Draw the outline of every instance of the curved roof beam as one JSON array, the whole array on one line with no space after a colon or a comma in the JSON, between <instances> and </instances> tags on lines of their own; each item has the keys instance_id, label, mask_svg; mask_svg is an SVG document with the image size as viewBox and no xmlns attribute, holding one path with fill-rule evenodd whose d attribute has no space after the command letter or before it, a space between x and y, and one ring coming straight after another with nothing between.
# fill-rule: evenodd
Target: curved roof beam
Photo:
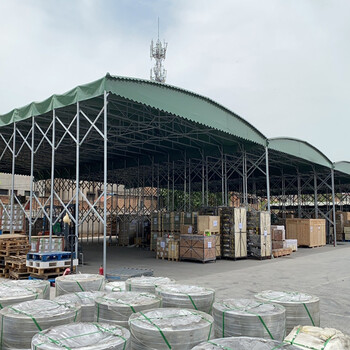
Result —
<instances>
[{"instance_id":1,"label":"curved roof beam","mask_svg":"<svg viewBox=\"0 0 350 350\"><path fill-rule=\"evenodd\" d=\"M112 76L108 72L105 77L93 82L79 86L61 95L54 95L41 102L34 102L21 108L15 109L8 113L0 116L0 127L35 116L44 114L52 110L103 95L104 90L118 96L185 118L189 120L227 133L242 139L265 146L267 139L261 132L245 120L226 108L210 99L200 95L172 86L151 81L132 78Z\"/></svg>"},{"instance_id":2,"label":"curved roof beam","mask_svg":"<svg viewBox=\"0 0 350 350\"><path fill-rule=\"evenodd\" d=\"M280 137L276 138L272 138L268 140L268 148L290 155L297 157L310 162L330 168L332 168L333 164L329 158L323 153L318 149L307 142L299 139L286 137Z\"/></svg>"}]
</instances>

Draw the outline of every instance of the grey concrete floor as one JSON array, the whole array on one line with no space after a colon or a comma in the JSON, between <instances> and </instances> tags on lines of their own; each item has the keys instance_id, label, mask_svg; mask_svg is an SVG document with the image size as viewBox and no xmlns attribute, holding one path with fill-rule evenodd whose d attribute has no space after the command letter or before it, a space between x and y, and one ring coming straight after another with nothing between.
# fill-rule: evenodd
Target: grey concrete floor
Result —
<instances>
[{"instance_id":1,"label":"grey concrete floor","mask_svg":"<svg viewBox=\"0 0 350 350\"><path fill-rule=\"evenodd\" d=\"M107 248L107 271L117 267L140 267L152 269L155 276L167 276L173 278L181 283L200 285L216 289L216 299L231 298L251 297L258 292L266 289L300 291L316 295L320 298L321 318L321 327L334 327L350 335L350 244L342 243L335 248L330 246L319 248L301 248L290 256L269 260L240 260L236 261L220 260L214 263L176 262L155 259L155 253L144 249L112 246ZM102 245L97 243L84 243L83 248L85 264L79 268L80 272L98 273L99 267L102 263Z\"/></svg>"}]
</instances>

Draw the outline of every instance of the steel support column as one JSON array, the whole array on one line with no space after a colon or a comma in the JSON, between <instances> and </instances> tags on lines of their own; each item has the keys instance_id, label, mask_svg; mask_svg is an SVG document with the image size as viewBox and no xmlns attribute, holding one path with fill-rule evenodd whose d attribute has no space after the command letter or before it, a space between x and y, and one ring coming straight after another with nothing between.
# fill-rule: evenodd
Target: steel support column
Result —
<instances>
[{"instance_id":1,"label":"steel support column","mask_svg":"<svg viewBox=\"0 0 350 350\"><path fill-rule=\"evenodd\" d=\"M14 233L13 230L13 223L14 203L14 196L15 176L15 169L16 149L16 123L14 123L13 136L13 140L12 155L13 153L12 162L12 172L11 191L11 201L10 199L11 206L10 211L11 209L10 216L10 233Z\"/></svg>"},{"instance_id":2,"label":"steel support column","mask_svg":"<svg viewBox=\"0 0 350 350\"><path fill-rule=\"evenodd\" d=\"M334 170L332 167L331 172L331 180L332 192L333 216L333 226L334 242L334 246L335 248L337 244L336 229L336 216L335 199L335 194L334 177Z\"/></svg>"},{"instance_id":3,"label":"steel support column","mask_svg":"<svg viewBox=\"0 0 350 350\"><path fill-rule=\"evenodd\" d=\"M265 157L266 165L265 163L266 169L266 185L267 203L267 209L270 214L271 209L270 200L270 187L269 170L269 159L268 148L266 145L265 150ZM271 255L272 257L272 254Z\"/></svg>"},{"instance_id":4,"label":"steel support column","mask_svg":"<svg viewBox=\"0 0 350 350\"><path fill-rule=\"evenodd\" d=\"M31 244L31 240L33 224L32 217L33 207L33 203L32 198L33 200L33 195L34 169L34 152L35 138L34 140L35 134L35 120L33 115L32 120L32 126L31 153L31 161L30 180L30 204L29 223L29 244Z\"/></svg>"},{"instance_id":5,"label":"steel support column","mask_svg":"<svg viewBox=\"0 0 350 350\"><path fill-rule=\"evenodd\" d=\"M103 183L104 189L104 208L103 217L104 222L103 233L104 237L103 242L103 268L104 274L106 277L106 264L107 244L106 240L107 232L107 224L106 226L107 220L107 169L108 171L107 164L107 155L108 157L107 148L107 97L107 93L108 92L104 91L104 124L103 122L104 128L104 172L103 176L104 184Z\"/></svg>"},{"instance_id":6,"label":"steel support column","mask_svg":"<svg viewBox=\"0 0 350 350\"><path fill-rule=\"evenodd\" d=\"M79 239L78 241L79 234L79 205L80 175L79 167L80 159L80 125L80 105L78 101L77 103L76 130L76 184L75 215L75 235L74 239L75 249L76 258L79 259L78 252Z\"/></svg>"},{"instance_id":7,"label":"steel support column","mask_svg":"<svg viewBox=\"0 0 350 350\"><path fill-rule=\"evenodd\" d=\"M317 176L315 170L314 173L314 206L315 218L318 219L318 193Z\"/></svg>"},{"instance_id":8,"label":"steel support column","mask_svg":"<svg viewBox=\"0 0 350 350\"><path fill-rule=\"evenodd\" d=\"M53 110L52 132L52 137L51 144L52 148L51 159L51 178L50 199L50 216L49 225L50 223L49 232L49 250L51 253L52 249L52 244L53 222L53 218L54 196L54 183L55 175L54 177L55 161L55 131L56 113L54 108Z\"/></svg>"}]
</instances>

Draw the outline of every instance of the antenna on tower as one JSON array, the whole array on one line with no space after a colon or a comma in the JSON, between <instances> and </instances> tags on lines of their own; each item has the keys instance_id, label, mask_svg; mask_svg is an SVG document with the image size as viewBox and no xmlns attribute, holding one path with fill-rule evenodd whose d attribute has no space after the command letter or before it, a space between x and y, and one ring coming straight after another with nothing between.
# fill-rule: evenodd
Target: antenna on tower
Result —
<instances>
[{"instance_id":1,"label":"antenna on tower","mask_svg":"<svg viewBox=\"0 0 350 350\"><path fill-rule=\"evenodd\" d=\"M154 44L153 40L151 41L150 50L150 57L155 60L155 64L153 68L151 69L150 74L150 78L152 81L156 81L161 83L165 83L167 72L164 68L163 65L163 61L165 60L166 56L167 47L168 43L164 42L166 41L161 42L159 38L159 16L158 19L158 38L155 44Z\"/></svg>"}]
</instances>

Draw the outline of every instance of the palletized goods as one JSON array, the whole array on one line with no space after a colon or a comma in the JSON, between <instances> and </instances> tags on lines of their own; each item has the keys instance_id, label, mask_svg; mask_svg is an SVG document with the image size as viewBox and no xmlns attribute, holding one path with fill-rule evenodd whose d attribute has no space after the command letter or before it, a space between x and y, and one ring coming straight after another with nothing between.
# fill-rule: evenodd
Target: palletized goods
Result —
<instances>
[{"instance_id":1,"label":"palletized goods","mask_svg":"<svg viewBox=\"0 0 350 350\"><path fill-rule=\"evenodd\" d=\"M219 213L220 211L221 239L221 247L222 257L227 258L242 258L247 256L247 231L246 208L220 208Z\"/></svg>"},{"instance_id":2,"label":"palletized goods","mask_svg":"<svg viewBox=\"0 0 350 350\"><path fill-rule=\"evenodd\" d=\"M95 305L95 299L104 295L106 292L96 291L90 292L78 292L66 294L56 297L53 301L59 304L68 305L79 304L81 307L81 321L86 322L90 322L94 321Z\"/></svg>"},{"instance_id":3,"label":"palletized goods","mask_svg":"<svg viewBox=\"0 0 350 350\"><path fill-rule=\"evenodd\" d=\"M191 235L181 235L180 240L180 260L195 260L203 262L210 261L216 261L216 236Z\"/></svg>"},{"instance_id":4,"label":"palletized goods","mask_svg":"<svg viewBox=\"0 0 350 350\"><path fill-rule=\"evenodd\" d=\"M323 350L323 349L332 350L341 350L350 349L350 337L335 329L329 328L323 328L308 326L296 326L286 338L285 342L292 344L302 349Z\"/></svg>"},{"instance_id":5,"label":"palletized goods","mask_svg":"<svg viewBox=\"0 0 350 350\"><path fill-rule=\"evenodd\" d=\"M130 349L130 332L125 328L104 323L90 323L84 322L54 327L40 332L33 337L32 342L32 350L68 350L80 349L89 350L126 350Z\"/></svg>"},{"instance_id":6,"label":"palletized goods","mask_svg":"<svg viewBox=\"0 0 350 350\"><path fill-rule=\"evenodd\" d=\"M324 219L286 219L286 239L297 239L299 247L300 246L315 247L320 246L324 246L326 243L326 223Z\"/></svg>"},{"instance_id":7,"label":"palletized goods","mask_svg":"<svg viewBox=\"0 0 350 350\"><path fill-rule=\"evenodd\" d=\"M220 217L218 216L198 215L198 233L201 234L205 234L206 230L214 234L220 232Z\"/></svg>"},{"instance_id":8,"label":"palletized goods","mask_svg":"<svg viewBox=\"0 0 350 350\"><path fill-rule=\"evenodd\" d=\"M234 350L280 350L278 349L287 350L297 350L298 348L294 346L284 343L277 341L258 338L252 337L231 337L225 338L215 339L208 341L202 343L195 347L191 350L220 350L224 349L229 350L233 349Z\"/></svg>"},{"instance_id":9,"label":"palletized goods","mask_svg":"<svg viewBox=\"0 0 350 350\"><path fill-rule=\"evenodd\" d=\"M106 283L105 287L105 291L108 293L113 292L118 292L125 291L125 282L123 281L112 281L114 282L110 282Z\"/></svg>"},{"instance_id":10,"label":"palletized goods","mask_svg":"<svg viewBox=\"0 0 350 350\"><path fill-rule=\"evenodd\" d=\"M153 350L163 349L182 350L188 350L203 341L210 339L213 323L213 318L209 315L199 311L183 309L163 308L165 309L156 309L134 314L129 318L129 326L131 334L132 350L144 350L148 349Z\"/></svg>"},{"instance_id":11,"label":"palletized goods","mask_svg":"<svg viewBox=\"0 0 350 350\"><path fill-rule=\"evenodd\" d=\"M193 309L205 312L210 314L215 297L215 292L213 289L189 285L172 284L160 286L156 288L156 293L161 296L162 300L162 307L171 308L180 308Z\"/></svg>"},{"instance_id":12,"label":"palletized goods","mask_svg":"<svg viewBox=\"0 0 350 350\"><path fill-rule=\"evenodd\" d=\"M259 258L262 258L271 256L272 247L271 238L271 220L270 213L265 211L248 211L247 214L247 220L248 242L248 251L249 255Z\"/></svg>"},{"instance_id":13,"label":"palletized goods","mask_svg":"<svg viewBox=\"0 0 350 350\"><path fill-rule=\"evenodd\" d=\"M255 295L256 298L264 302L270 302L279 304L285 307L286 311L286 334L288 334L295 326L301 324L306 325L320 326L320 319L319 298L305 293L296 292L274 291L264 291Z\"/></svg>"},{"instance_id":14,"label":"palletized goods","mask_svg":"<svg viewBox=\"0 0 350 350\"><path fill-rule=\"evenodd\" d=\"M215 322L215 337L246 336L263 338L283 341L285 334L285 327L286 321L285 308L277 304L269 303L263 303L256 300L248 299L226 299L226 300L215 302L213 306L213 315Z\"/></svg>"},{"instance_id":15,"label":"palletized goods","mask_svg":"<svg viewBox=\"0 0 350 350\"><path fill-rule=\"evenodd\" d=\"M36 300L24 302L8 307L7 307L0 311L0 329L2 330L0 334L0 347L2 350L17 349L29 349L31 346L31 340L33 336L41 330L56 326L80 321L81 313L81 309L79 305L61 305L49 300L38 299Z\"/></svg>"},{"instance_id":16,"label":"palletized goods","mask_svg":"<svg viewBox=\"0 0 350 350\"><path fill-rule=\"evenodd\" d=\"M126 290L129 291L142 292L155 293L156 286L157 287L166 284L172 284L176 282L174 280L167 277L166 277L141 276L143 277L137 277L128 279L125 283Z\"/></svg>"},{"instance_id":17,"label":"palletized goods","mask_svg":"<svg viewBox=\"0 0 350 350\"><path fill-rule=\"evenodd\" d=\"M161 301L160 297L150 293L128 292L116 292L114 293L110 293L102 297L97 298L95 301L95 313L97 322L103 322L117 324L124 327L128 327L128 319L132 314L137 312L160 307Z\"/></svg>"},{"instance_id":18,"label":"palletized goods","mask_svg":"<svg viewBox=\"0 0 350 350\"><path fill-rule=\"evenodd\" d=\"M62 276L55 278L56 297L57 296L74 292L87 291L103 291L105 286L105 280L104 276L96 274L74 274L70 275Z\"/></svg>"}]
</instances>

